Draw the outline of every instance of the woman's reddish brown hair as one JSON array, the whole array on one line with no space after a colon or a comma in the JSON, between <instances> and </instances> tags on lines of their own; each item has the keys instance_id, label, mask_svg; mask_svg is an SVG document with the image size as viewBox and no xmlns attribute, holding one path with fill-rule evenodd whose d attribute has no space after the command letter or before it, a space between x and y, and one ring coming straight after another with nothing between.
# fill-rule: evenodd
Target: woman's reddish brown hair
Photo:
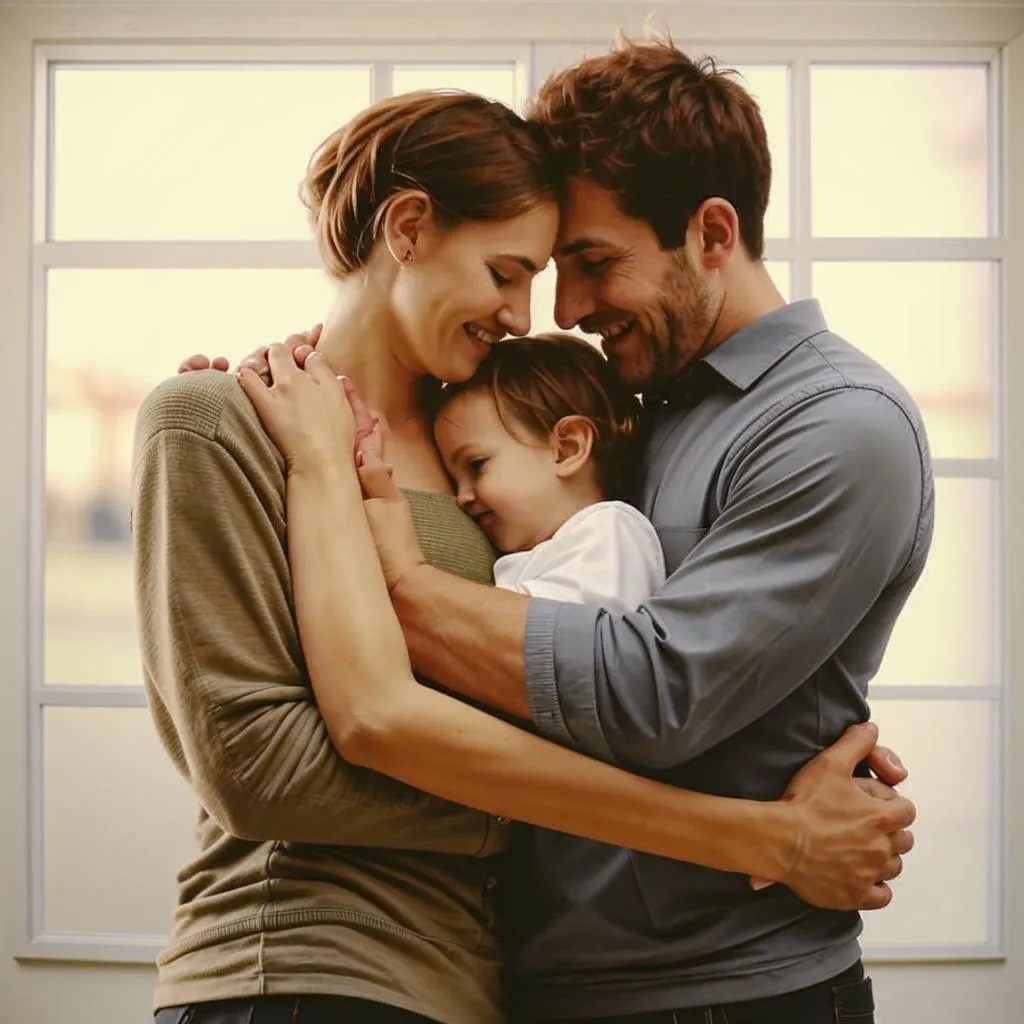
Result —
<instances>
[{"instance_id":1,"label":"woman's reddish brown hair","mask_svg":"<svg viewBox=\"0 0 1024 1024\"><path fill-rule=\"evenodd\" d=\"M715 196L729 201L737 211L744 248L754 260L763 257L765 216L771 184L771 161L765 128L757 102L739 83L734 72L720 69L710 57L692 61L667 38L641 42L623 40L612 52L587 59L550 77L540 88L528 117L545 130L568 175L586 175L617 195L624 212L651 225L664 249L682 246L688 223L702 202Z\"/></svg>"},{"instance_id":2,"label":"woman's reddish brown hair","mask_svg":"<svg viewBox=\"0 0 1024 1024\"><path fill-rule=\"evenodd\" d=\"M407 189L421 190L429 195L441 225L452 228L465 221L499 221L513 218L545 202L559 200L563 179L543 132L500 103L459 91L420 91L387 98L368 108L321 143L312 157L299 194L310 215L324 265L336 280L364 266L380 233L388 199Z\"/></svg>"}]
</instances>

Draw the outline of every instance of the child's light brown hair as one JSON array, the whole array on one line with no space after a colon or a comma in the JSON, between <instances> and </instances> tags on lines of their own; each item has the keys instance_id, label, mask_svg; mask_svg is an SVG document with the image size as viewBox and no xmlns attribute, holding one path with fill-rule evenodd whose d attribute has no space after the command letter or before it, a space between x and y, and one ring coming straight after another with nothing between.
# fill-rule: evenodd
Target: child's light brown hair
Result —
<instances>
[{"instance_id":1,"label":"child's light brown hair","mask_svg":"<svg viewBox=\"0 0 1024 1024\"><path fill-rule=\"evenodd\" d=\"M546 441L562 418L579 415L589 421L594 431L592 454L600 486L607 500L626 496L639 453L641 404L594 346L573 334L553 333L509 339L494 345L471 379L445 387L440 397L440 408L464 393L483 390L491 394L505 430L518 437L515 425Z\"/></svg>"}]
</instances>

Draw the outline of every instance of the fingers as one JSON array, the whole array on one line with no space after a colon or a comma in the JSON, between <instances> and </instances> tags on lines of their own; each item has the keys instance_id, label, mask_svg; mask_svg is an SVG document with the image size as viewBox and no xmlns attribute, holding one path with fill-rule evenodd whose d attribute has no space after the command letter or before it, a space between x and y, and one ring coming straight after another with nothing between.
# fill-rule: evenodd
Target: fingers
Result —
<instances>
[{"instance_id":1,"label":"fingers","mask_svg":"<svg viewBox=\"0 0 1024 1024\"><path fill-rule=\"evenodd\" d=\"M885 863L880 874L880 881L890 881L899 877L903 870L903 858L899 855L892 855Z\"/></svg>"},{"instance_id":2,"label":"fingers","mask_svg":"<svg viewBox=\"0 0 1024 1024\"><path fill-rule=\"evenodd\" d=\"M363 441L373 433L375 424L372 416L353 380L347 377L342 377L341 382L353 412L356 428L356 443L358 449L363 450ZM375 449L379 455L382 447L378 444Z\"/></svg>"},{"instance_id":3,"label":"fingers","mask_svg":"<svg viewBox=\"0 0 1024 1024\"><path fill-rule=\"evenodd\" d=\"M311 331L296 333L288 336L282 344L295 354L295 361L299 367L303 366L308 355L320 339L322 327L319 323ZM272 377L268 357L270 346L263 346L244 358L239 364L239 368L246 367L259 374L266 382L271 383Z\"/></svg>"},{"instance_id":4,"label":"fingers","mask_svg":"<svg viewBox=\"0 0 1024 1024\"><path fill-rule=\"evenodd\" d=\"M909 829L902 829L891 835L891 842L893 853L900 855L905 855L913 849L915 842L914 834Z\"/></svg>"},{"instance_id":5,"label":"fingers","mask_svg":"<svg viewBox=\"0 0 1024 1024\"><path fill-rule=\"evenodd\" d=\"M320 384L328 384L334 388L343 382L344 378L336 377L323 356L311 349L310 353L305 362L304 368L307 374ZM292 353L293 362L297 365L296 353Z\"/></svg>"},{"instance_id":6,"label":"fingers","mask_svg":"<svg viewBox=\"0 0 1024 1024\"><path fill-rule=\"evenodd\" d=\"M264 346L241 361L238 369L248 368L263 378L266 382L270 383L270 374L269 365L267 359L268 351L268 347Z\"/></svg>"},{"instance_id":7,"label":"fingers","mask_svg":"<svg viewBox=\"0 0 1024 1024\"><path fill-rule=\"evenodd\" d=\"M272 381L279 386L294 378L299 371L294 359L293 350L287 342L272 344L267 351L267 361Z\"/></svg>"},{"instance_id":8,"label":"fingers","mask_svg":"<svg viewBox=\"0 0 1024 1024\"><path fill-rule=\"evenodd\" d=\"M917 809L915 804L907 798L900 797L886 802L881 812L880 827L888 833L894 833L902 829L908 829L915 822L917 815Z\"/></svg>"},{"instance_id":9,"label":"fingers","mask_svg":"<svg viewBox=\"0 0 1024 1024\"><path fill-rule=\"evenodd\" d=\"M909 773L898 756L888 747L877 745L866 758L868 766L879 779L892 787L906 780Z\"/></svg>"},{"instance_id":10,"label":"fingers","mask_svg":"<svg viewBox=\"0 0 1024 1024\"><path fill-rule=\"evenodd\" d=\"M357 459L357 471L363 491L364 498L369 499L377 498L386 499L391 499L399 497L399 491L394 482L392 468L382 461L377 454L371 451L365 455L361 455L361 463Z\"/></svg>"},{"instance_id":11,"label":"fingers","mask_svg":"<svg viewBox=\"0 0 1024 1024\"><path fill-rule=\"evenodd\" d=\"M207 369L211 367L211 362L209 358L202 354L196 354L179 363L178 374L182 373ZM218 360L214 360L215 365ZM224 357L218 357L219 360ZM213 368L219 368L214 365Z\"/></svg>"},{"instance_id":12,"label":"fingers","mask_svg":"<svg viewBox=\"0 0 1024 1024\"><path fill-rule=\"evenodd\" d=\"M247 366L242 366L239 371L239 383L245 393L252 403L261 419L265 420L264 413L269 409L269 403L273 401L273 396L268 386L259 373Z\"/></svg>"},{"instance_id":13,"label":"fingers","mask_svg":"<svg viewBox=\"0 0 1024 1024\"><path fill-rule=\"evenodd\" d=\"M372 456L387 463L382 425L379 419L374 415L371 431L360 440L357 446L357 457L360 459Z\"/></svg>"},{"instance_id":14,"label":"fingers","mask_svg":"<svg viewBox=\"0 0 1024 1024\"><path fill-rule=\"evenodd\" d=\"M868 795L875 799L884 800L892 800L899 799L899 794L890 786L874 778L856 777L852 781Z\"/></svg>"},{"instance_id":15,"label":"fingers","mask_svg":"<svg viewBox=\"0 0 1024 1024\"><path fill-rule=\"evenodd\" d=\"M295 333L288 336L284 343L296 356L296 360L301 367L310 352L314 349L320 340L322 329L322 324L318 324L308 331ZM302 359L298 359L298 352L303 351Z\"/></svg>"},{"instance_id":16,"label":"fingers","mask_svg":"<svg viewBox=\"0 0 1024 1024\"><path fill-rule=\"evenodd\" d=\"M878 729L872 722L850 726L838 740L821 755L833 763L838 769L852 774L857 765L867 758L877 743Z\"/></svg>"},{"instance_id":17,"label":"fingers","mask_svg":"<svg viewBox=\"0 0 1024 1024\"><path fill-rule=\"evenodd\" d=\"M864 910L873 910L882 909L889 905L893 896L891 888L885 882L880 882L874 886L869 890L861 904L859 909Z\"/></svg>"}]
</instances>

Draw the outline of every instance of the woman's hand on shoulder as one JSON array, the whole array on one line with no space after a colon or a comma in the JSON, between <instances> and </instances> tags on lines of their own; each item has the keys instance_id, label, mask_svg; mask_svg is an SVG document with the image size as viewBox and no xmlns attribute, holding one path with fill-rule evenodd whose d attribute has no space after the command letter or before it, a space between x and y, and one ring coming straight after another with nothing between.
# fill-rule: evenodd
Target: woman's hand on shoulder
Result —
<instances>
[{"instance_id":1,"label":"woman's hand on shoulder","mask_svg":"<svg viewBox=\"0 0 1024 1024\"><path fill-rule=\"evenodd\" d=\"M298 366L303 367L309 355L314 351L322 333L322 324L318 324L311 330L290 335L283 344L291 351ZM230 361L224 356L210 357L204 354L198 353L180 362L177 373L183 373L211 369L227 373L230 369ZM268 384L272 382L268 358L269 346L260 346L239 362L239 372L244 367L253 370Z\"/></svg>"},{"instance_id":2,"label":"woman's hand on shoulder","mask_svg":"<svg viewBox=\"0 0 1024 1024\"><path fill-rule=\"evenodd\" d=\"M294 351L285 343L270 346L267 357L273 384L272 388L251 367L241 367L239 375L241 387L252 403L267 432L285 459L289 472L316 472L340 465L353 466L357 430L355 417L344 388L344 379L336 376L324 357L315 352L306 359L304 367L297 364Z\"/></svg>"}]
</instances>

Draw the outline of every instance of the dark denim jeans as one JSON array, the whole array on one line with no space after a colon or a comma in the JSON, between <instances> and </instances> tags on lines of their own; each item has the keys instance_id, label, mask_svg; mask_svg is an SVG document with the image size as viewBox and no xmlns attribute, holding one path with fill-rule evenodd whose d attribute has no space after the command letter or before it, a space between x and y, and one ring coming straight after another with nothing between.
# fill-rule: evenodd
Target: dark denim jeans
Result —
<instances>
[{"instance_id":1,"label":"dark denim jeans","mask_svg":"<svg viewBox=\"0 0 1024 1024\"><path fill-rule=\"evenodd\" d=\"M863 964L859 963L826 982L787 994L749 1001L650 1013L570 1021L564 1024L874 1024L874 1006L871 980L864 975Z\"/></svg>"},{"instance_id":2,"label":"dark denim jeans","mask_svg":"<svg viewBox=\"0 0 1024 1024\"><path fill-rule=\"evenodd\" d=\"M220 1001L164 1008L156 1012L154 1024L435 1024L430 1019L415 1013L386 1005L347 997L317 996L267 996L253 999Z\"/></svg>"}]
</instances>

